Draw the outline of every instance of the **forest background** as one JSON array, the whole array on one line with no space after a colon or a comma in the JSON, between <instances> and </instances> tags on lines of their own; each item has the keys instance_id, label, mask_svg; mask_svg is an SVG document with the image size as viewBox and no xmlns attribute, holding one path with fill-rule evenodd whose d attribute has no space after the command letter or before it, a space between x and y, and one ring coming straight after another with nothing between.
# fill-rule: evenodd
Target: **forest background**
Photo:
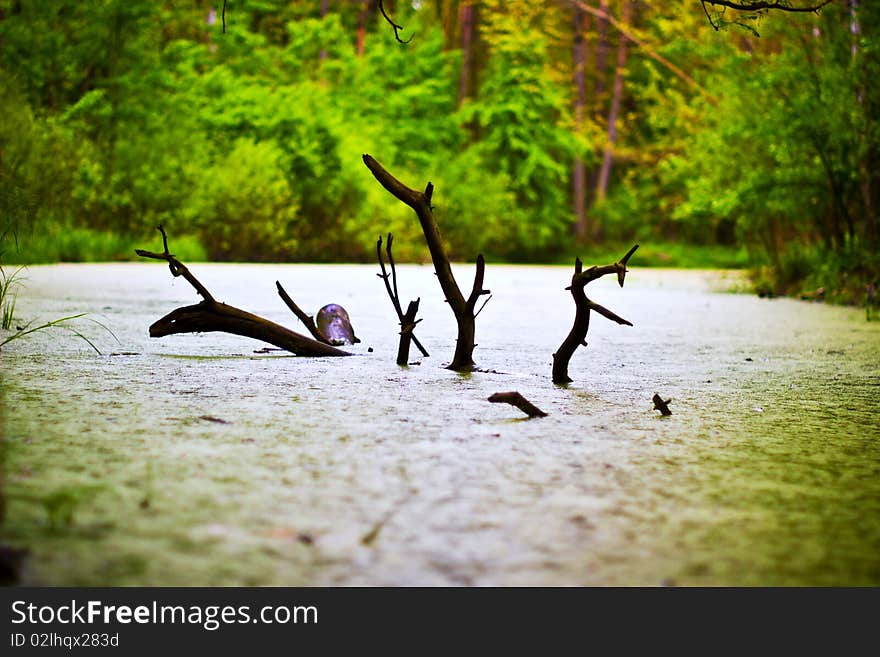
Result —
<instances>
[{"instance_id":1,"label":"forest background","mask_svg":"<svg viewBox=\"0 0 880 657\"><path fill-rule=\"evenodd\" d=\"M816 13L742 12L695 0L652 2L633 0L446 0L384 1L384 8L400 26L400 43L374 0L231 0L223 17L222 3L205 0L0 0L0 264L135 259L133 248L154 246L156 224L165 225L182 260L372 262L379 233L394 232L397 258L428 261L420 229L408 208L390 198L362 164L361 153L371 153L402 180L417 188L432 180L436 216L452 258L469 261L482 251L490 262L564 262L601 253L602 262L638 240L640 265L749 267L759 294L794 294L862 304L872 299L880 270L880 127L880 2L833 0Z\"/></svg>"}]
</instances>

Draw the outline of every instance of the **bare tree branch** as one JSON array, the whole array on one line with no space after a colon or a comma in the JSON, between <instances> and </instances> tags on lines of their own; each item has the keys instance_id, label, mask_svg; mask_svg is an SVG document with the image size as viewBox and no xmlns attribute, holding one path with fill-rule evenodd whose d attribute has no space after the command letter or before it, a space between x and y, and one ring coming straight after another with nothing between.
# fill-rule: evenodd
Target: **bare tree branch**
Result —
<instances>
[{"instance_id":1,"label":"bare tree branch","mask_svg":"<svg viewBox=\"0 0 880 657\"><path fill-rule=\"evenodd\" d=\"M723 0L700 0L705 4L730 8L739 11L748 11L775 10L794 13L815 13L832 2L834 0L824 0L803 6L798 6L792 5L784 0L771 1L755 1L745 0L741 1Z\"/></svg>"},{"instance_id":2,"label":"bare tree branch","mask_svg":"<svg viewBox=\"0 0 880 657\"><path fill-rule=\"evenodd\" d=\"M166 232L161 224L157 228L160 232L162 236L163 242L164 253L158 253L136 249L136 253L142 257L165 260L168 264L172 275L176 277L182 276L196 291L207 302L215 303L215 300L208 290L202 285L176 257L169 252Z\"/></svg>"},{"instance_id":3,"label":"bare tree branch","mask_svg":"<svg viewBox=\"0 0 880 657\"><path fill-rule=\"evenodd\" d=\"M406 29L403 26L396 24L388 15L384 9L383 0L379 0L378 5L381 13L384 18L392 27L394 31L394 35L396 40L400 43L404 44L408 44L412 40L413 36L408 39L404 41L399 37L398 30Z\"/></svg>"},{"instance_id":4,"label":"bare tree branch","mask_svg":"<svg viewBox=\"0 0 880 657\"><path fill-rule=\"evenodd\" d=\"M755 18L772 10L793 13L818 13L820 9L830 4L834 0L827 0L813 1L806 5L795 5L789 0L776 0L772 1L758 0L700 0L702 6L710 25L715 31L719 31L725 24L734 24L750 32L756 37L760 35L751 24L735 19L730 21L725 19L726 11L730 9L745 15L751 14L750 18ZM708 11L708 6L712 6L714 15Z\"/></svg>"},{"instance_id":5,"label":"bare tree branch","mask_svg":"<svg viewBox=\"0 0 880 657\"><path fill-rule=\"evenodd\" d=\"M377 276L383 279L386 288L399 321L405 331L407 324L405 320L406 316L403 312L401 307L397 290L396 273L392 252L393 235L389 233L387 238L386 251L388 257L391 270L391 277L393 284L389 284L389 275L386 270L382 256L382 238L380 236L377 242L377 256L381 271ZM415 336L411 334L411 339L424 357L429 357L428 353ZM410 321L413 326L409 328L410 334L415 323ZM416 311L418 307L418 299L416 302ZM412 301L409 308L412 309Z\"/></svg>"},{"instance_id":6,"label":"bare tree branch","mask_svg":"<svg viewBox=\"0 0 880 657\"><path fill-rule=\"evenodd\" d=\"M577 257L571 283L566 289L570 291L575 303L576 312L574 322L571 330L553 357L552 379L554 383L561 384L572 382L567 372L569 361L579 346L586 346L586 336L589 328L590 312L592 310L619 324L632 326L631 322L622 318L611 311L587 298L584 289L588 283L608 274L617 274L618 283L623 288L628 261L639 246L635 245L618 261L608 265L591 267L583 271L582 262Z\"/></svg>"},{"instance_id":7,"label":"bare tree branch","mask_svg":"<svg viewBox=\"0 0 880 657\"><path fill-rule=\"evenodd\" d=\"M659 394L655 393L652 399L654 405L654 409L660 411L662 416L669 416L673 413L669 410L668 405L671 401L671 399L667 400L662 399Z\"/></svg>"},{"instance_id":8,"label":"bare tree branch","mask_svg":"<svg viewBox=\"0 0 880 657\"><path fill-rule=\"evenodd\" d=\"M396 363L401 366L408 366L410 342L414 340L413 331L415 327L421 320L415 320L419 305L420 299L409 302L408 308L401 320L401 328L398 353Z\"/></svg>"},{"instance_id":9,"label":"bare tree branch","mask_svg":"<svg viewBox=\"0 0 880 657\"><path fill-rule=\"evenodd\" d=\"M468 309L473 312L480 296L485 295L489 295L491 291L482 289L485 272L485 261L483 255L479 254L476 261L476 269L473 287L466 304Z\"/></svg>"},{"instance_id":10,"label":"bare tree branch","mask_svg":"<svg viewBox=\"0 0 880 657\"><path fill-rule=\"evenodd\" d=\"M452 361L447 368L456 371L474 371L476 367L472 357L475 346L475 318L473 310L476 303L476 297L488 292L481 289L485 268L485 261L481 254L477 259L477 271L472 292L468 300L465 299L456 281L435 220L431 203L434 187L429 181L423 192L410 188L396 178L371 156L365 153L362 160L376 179L388 192L413 209L419 219L438 279L446 299L455 316L458 329L456 348ZM471 298L474 302L469 305Z\"/></svg>"},{"instance_id":11,"label":"bare tree branch","mask_svg":"<svg viewBox=\"0 0 880 657\"><path fill-rule=\"evenodd\" d=\"M320 332L314 321L314 319L301 310L288 294L279 281L276 281L276 287L279 295L284 302L294 314L306 327L315 339L326 344L331 344L330 340Z\"/></svg>"}]
</instances>

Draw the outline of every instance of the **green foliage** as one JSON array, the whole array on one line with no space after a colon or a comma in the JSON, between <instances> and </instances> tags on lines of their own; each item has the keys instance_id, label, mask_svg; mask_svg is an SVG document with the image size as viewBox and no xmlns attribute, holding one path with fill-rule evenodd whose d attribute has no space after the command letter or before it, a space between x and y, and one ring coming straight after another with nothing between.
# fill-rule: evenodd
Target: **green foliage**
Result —
<instances>
[{"instance_id":1,"label":"green foliage","mask_svg":"<svg viewBox=\"0 0 880 657\"><path fill-rule=\"evenodd\" d=\"M520 221L512 221L507 225L508 241L512 249L504 255L527 256L526 248L534 254L550 251L565 238L570 222L569 211L570 199L567 187L569 164L575 155L575 138L562 125L566 114L567 93L550 78L548 42L541 29L542 12L526 3L507 3L503 12L501 2L488 2L489 16L483 33L493 55L478 99L465 105L461 113L463 121L473 123L480 138L479 149L484 166L507 177L518 206L524 211L519 214Z\"/></svg>"},{"instance_id":2,"label":"green foliage","mask_svg":"<svg viewBox=\"0 0 880 657\"><path fill-rule=\"evenodd\" d=\"M252 260L373 260L376 236L394 231L400 259L425 260L427 252L412 213L376 185L359 158L368 151L411 187L434 182L437 220L453 257L470 261L480 251L496 259L554 261L585 245L572 245L572 164L576 156L587 165L587 206L592 202L600 155L610 145L614 160L607 195L588 209L590 219L609 243L652 242L701 246L657 250L678 264L709 262L749 263L764 270L767 292L793 291L822 279L877 284L877 263L868 257L880 244L880 87L880 7L860 2L854 12L835 2L816 16L766 15L759 38L740 30L714 31L695 2L691 12L665 4L634 3L625 30L631 35L614 143L607 133L619 29L592 16L585 37L584 116L575 121L573 5L486 0L474 10L475 27L466 57L458 3L397 3L393 14L416 38L403 47L377 13L362 13L360 3L330 3L324 17L320 1L242 0L230 8L225 35L210 4L118 0L35 2L0 1L0 213L0 252L6 262L133 258L132 249L150 242L155 224L167 225L179 256ZM470 75L468 100L458 99L464 66ZM605 6L620 19L627 0L610 0Z\"/></svg>"},{"instance_id":3,"label":"green foliage","mask_svg":"<svg viewBox=\"0 0 880 657\"><path fill-rule=\"evenodd\" d=\"M244 137L235 141L231 152L204 173L205 179L199 186L191 205L193 223L198 226L210 258L227 260L260 259L271 260L281 254L295 251L296 244L291 227L295 226L298 204L282 171L283 152L271 142L254 142Z\"/></svg>"}]
</instances>

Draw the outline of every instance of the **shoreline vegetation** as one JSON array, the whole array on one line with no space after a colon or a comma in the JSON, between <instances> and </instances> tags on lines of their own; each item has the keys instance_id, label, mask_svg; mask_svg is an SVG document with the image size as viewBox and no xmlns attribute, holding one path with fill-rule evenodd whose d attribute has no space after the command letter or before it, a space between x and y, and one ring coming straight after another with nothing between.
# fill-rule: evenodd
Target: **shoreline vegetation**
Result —
<instances>
[{"instance_id":1,"label":"shoreline vegetation","mask_svg":"<svg viewBox=\"0 0 880 657\"><path fill-rule=\"evenodd\" d=\"M635 264L639 267L697 269L742 270L747 276L732 289L765 297L785 296L813 301L824 301L835 304L865 307L869 319L876 314L878 298L858 280L850 282L846 274L823 265L821 252L800 253L798 266L805 270L812 268L816 273L794 278L780 289L772 268L764 264L757 264L744 246L699 245L660 241L642 244ZM128 238L117 234L84 228L64 229L57 228L44 234L18 235L0 258L3 266L47 265L69 263L137 262L136 245L149 244L155 237ZM570 266L577 256L585 262L599 262L624 249L623 243L605 242L577 247L569 246L567 251L538 261L512 260L489 253L486 258L488 264L525 264ZM183 235L175 240L174 253L182 260L194 263L215 262L248 262L243 260L209 258L207 250L196 235ZM367 253L363 258L342 257L277 259L275 263L345 263L362 264L375 262ZM402 263L429 264L430 260L426 249L422 254L409 252L397 260Z\"/></svg>"}]
</instances>

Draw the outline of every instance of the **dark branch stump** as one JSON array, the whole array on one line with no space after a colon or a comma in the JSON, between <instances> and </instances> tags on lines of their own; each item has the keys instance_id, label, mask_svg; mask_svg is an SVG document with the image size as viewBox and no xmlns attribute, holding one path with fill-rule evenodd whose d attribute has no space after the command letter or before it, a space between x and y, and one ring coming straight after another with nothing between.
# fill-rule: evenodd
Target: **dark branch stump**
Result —
<instances>
[{"instance_id":1,"label":"dark branch stump","mask_svg":"<svg viewBox=\"0 0 880 657\"><path fill-rule=\"evenodd\" d=\"M431 203L434 186L429 181L424 192L411 189L398 180L369 155L364 153L363 161L377 180L387 191L414 210L418 217L431 255L437 277L447 301L454 314L458 328L458 334L455 351L452 361L447 368L456 371L474 371L476 366L473 360L473 352L475 345L475 329L476 305L480 296L489 294L488 290L482 290L485 270L485 262L482 254L478 255L476 263L476 272L472 291L467 300L463 295L453 275L449 259L444 249L438 228L433 216Z\"/></svg>"},{"instance_id":2,"label":"dark branch stump","mask_svg":"<svg viewBox=\"0 0 880 657\"><path fill-rule=\"evenodd\" d=\"M299 334L273 322L231 306L216 301L210 293L195 277L168 249L167 237L163 228L158 226L163 238L164 253L157 253L139 249L135 252L142 257L166 261L173 276L183 276L204 299L198 304L177 308L151 325L149 331L150 336L156 338L174 334L220 331L260 340L300 356L349 356L349 353Z\"/></svg>"},{"instance_id":3,"label":"dark branch stump","mask_svg":"<svg viewBox=\"0 0 880 657\"><path fill-rule=\"evenodd\" d=\"M416 325L420 320L415 320L419 305L420 298L409 303L407 311L403 315L401 321L401 329L398 353L396 363L402 366L408 365L410 344L414 340L413 331Z\"/></svg>"},{"instance_id":4,"label":"dark branch stump","mask_svg":"<svg viewBox=\"0 0 880 657\"><path fill-rule=\"evenodd\" d=\"M553 357L552 377L555 384L569 383L573 380L568 375L568 367L570 359L579 346L586 346L586 339L590 318L590 310L595 311L618 324L633 326L630 322L620 317L611 311L587 298L584 289L588 283L607 274L617 274L619 285L623 288L627 262L639 246L635 244L621 260L615 263L599 267L593 266L583 272L581 259L576 259L574 272L571 283L566 289L570 291L576 305L576 313L573 327Z\"/></svg>"},{"instance_id":5,"label":"dark branch stump","mask_svg":"<svg viewBox=\"0 0 880 657\"><path fill-rule=\"evenodd\" d=\"M671 399L667 400L662 399L659 394L655 393L652 399L654 405L654 409L660 411L662 416L669 416L673 413L669 410L668 405L671 401Z\"/></svg>"}]
</instances>

